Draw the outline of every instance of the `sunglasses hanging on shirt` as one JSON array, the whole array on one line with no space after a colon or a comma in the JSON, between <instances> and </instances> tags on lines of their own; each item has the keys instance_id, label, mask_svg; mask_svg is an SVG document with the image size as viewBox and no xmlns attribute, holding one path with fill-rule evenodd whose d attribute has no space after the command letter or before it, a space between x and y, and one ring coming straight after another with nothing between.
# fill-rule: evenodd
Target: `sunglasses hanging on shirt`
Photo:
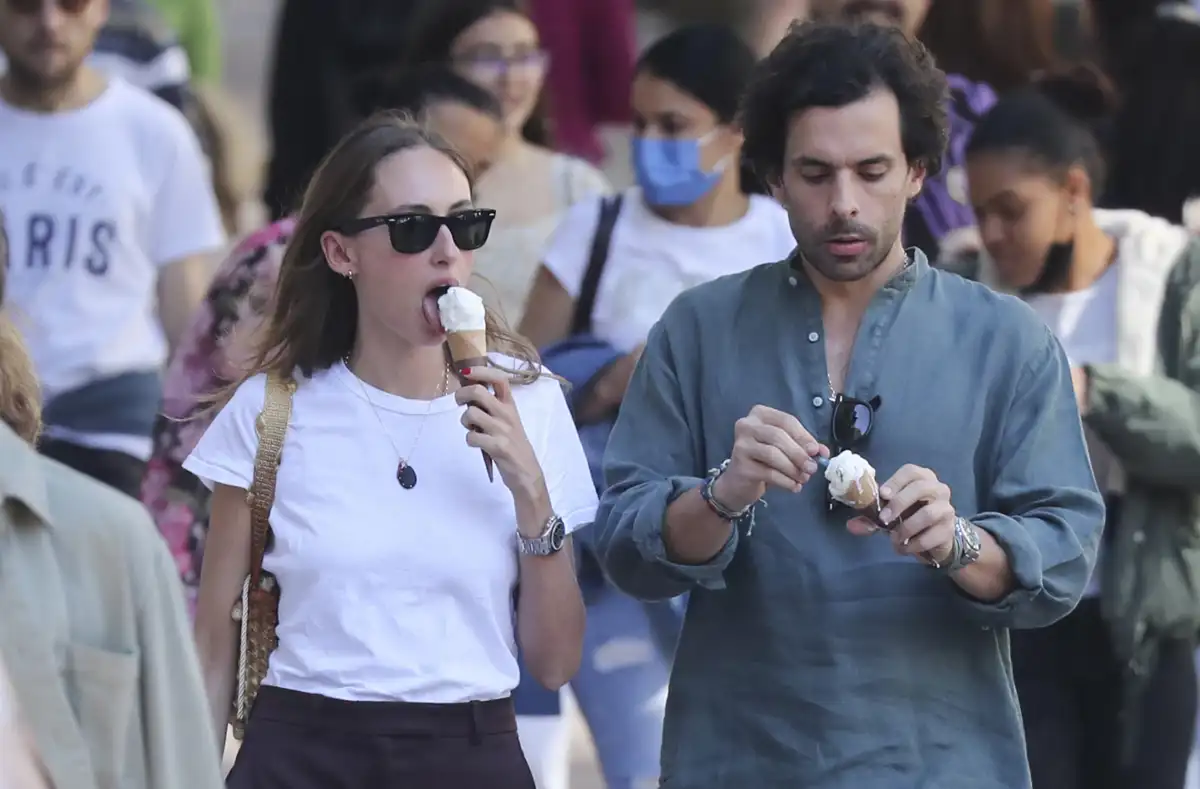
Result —
<instances>
[{"instance_id":1,"label":"sunglasses hanging on shirt","mask_svg":"<svg viewBox=\"0 0 1200 789\"><path fill-rule=\"evenodd\" d=\"M867 439L874 425L877 412L883 402L878 395L867 401L835 393L832 400L832 414L830 430L830 446L831 456L835 456L844 450L853 450ZM841 505L826 490L826 501L828 510L832 511Z\"/></svg>"}]
</instances>

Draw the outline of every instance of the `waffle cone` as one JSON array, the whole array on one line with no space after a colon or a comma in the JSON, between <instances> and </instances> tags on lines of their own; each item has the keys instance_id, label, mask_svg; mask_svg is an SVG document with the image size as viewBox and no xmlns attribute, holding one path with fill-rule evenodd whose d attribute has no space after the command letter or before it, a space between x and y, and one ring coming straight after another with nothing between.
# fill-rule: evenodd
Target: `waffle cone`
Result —
<instances>
[{"instance_id":1,"label":"waffle cone","mask_svg":"<svg viewBox=\"0 0 1200 789\"><path fill-rule=\"evenodd\" d=\"M486 330L476 330L474 331L465 331L451 332L447 334L446 342L452 361L457 363L469 359L487 358L488 348L487 334Z\"/></svg>"},{"instance_id":2,"label":"waffle cone","mask_svg":"<svg viewBox=\"0 0 1200 789\"><path fill-rule=\"evenodd\" d=\"M879 495L877 483L872 474L865 474L853 483L843 498L845 503L857 510L871 510L878 511Z\"/></svg>"}]
</instances>

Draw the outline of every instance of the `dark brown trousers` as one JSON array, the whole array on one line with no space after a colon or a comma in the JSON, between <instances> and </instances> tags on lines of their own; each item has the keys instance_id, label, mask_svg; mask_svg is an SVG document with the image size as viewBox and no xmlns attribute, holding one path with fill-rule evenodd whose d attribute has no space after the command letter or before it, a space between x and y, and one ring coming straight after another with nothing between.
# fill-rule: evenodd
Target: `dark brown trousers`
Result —
<instances>
[{"instance_id":1,"label":"dark brown trousers","mask_svg":"<svg viewBox=\"0 0 1200 789\"><path fill-rule=\"evenodd\" d=\"M534 789L534 782L518 740L511 699L460 704L418 704L398 702L352 702L266 686L260 690L238 758L226 781L229 789L480 789Z\"/></svg>"}]
</instances>

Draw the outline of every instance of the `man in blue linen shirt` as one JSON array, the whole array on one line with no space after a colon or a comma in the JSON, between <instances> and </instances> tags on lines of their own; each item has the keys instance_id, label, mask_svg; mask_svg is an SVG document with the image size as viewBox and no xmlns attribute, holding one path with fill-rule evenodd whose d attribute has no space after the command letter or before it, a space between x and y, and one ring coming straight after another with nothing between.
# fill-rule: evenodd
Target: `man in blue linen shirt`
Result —
<instances>
[{"instance_id":1,"label":"man in blue linen shirt","mask_svg":"<svg viewBox=\"0 0 1200 789\"><path fill-rule=\"evenodd\" d=\"M1047 626L1073 609L1091 573L1104 514L1086 453L1068 362L1053 336L1023 303L930 267L921 251L901 248L904 209L940 165L946 141L945 78L924 48L889 27L808 24L795 28L765 61L744 102L745 153L789 212L798 247L792 257L698 287L678 298L652 333L608 447L605 494L597 518L599 554L617 585L647 600L692 593L670 687L663 750L662 786L674 789L1028 789L1030 781L1009 656L1008 629ZM830 502L817 462L846 448L864 456L877 470L889 532Z\"/></svg>"}]
</instances>

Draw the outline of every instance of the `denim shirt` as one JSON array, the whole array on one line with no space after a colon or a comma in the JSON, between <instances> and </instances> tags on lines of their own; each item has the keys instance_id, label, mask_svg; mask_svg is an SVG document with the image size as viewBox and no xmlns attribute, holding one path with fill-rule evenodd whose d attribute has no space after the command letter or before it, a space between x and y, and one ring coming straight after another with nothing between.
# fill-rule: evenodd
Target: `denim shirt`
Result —
<instances>
[{"instance_id":1,"label":"denim shirt","mask_svg":"<svg viewBox=\"0 0 1200 789\"><path fill-rule=\"evenodd\" d=\"M671 789L946 789L1029 789L1030 781L1009 652L1008 629L1048 626L1076 606L1091 573L1105 512L1086 453L1068 362L1054 337L1026 304L931 267L917 250L910 264L874 296L860 325L846 382L847 395L883 400L870 436L856 449L873 464L882 483L908 462L930 469L951 488L956 511L992 535L1008 555L1017 586L993 604L971 600L948 577L893 551L886 536L857 537L846 532L847 511L827 511L824 481L814 480L797 495L772 489L758 508L752 534L741 524L721 552L704 566L671 563L662 544L667 506L731 454L734 423L758 403L792 413L821 440L828 436L830 416L820 297L800 267L784 260L703 285L679 297L652 332L610 439L604 468L608 485L597 516L598 551L613 581L634 596L661 599L692 591L671 681L664 732L662 785Z\"/></svg>"}]
</instances>

